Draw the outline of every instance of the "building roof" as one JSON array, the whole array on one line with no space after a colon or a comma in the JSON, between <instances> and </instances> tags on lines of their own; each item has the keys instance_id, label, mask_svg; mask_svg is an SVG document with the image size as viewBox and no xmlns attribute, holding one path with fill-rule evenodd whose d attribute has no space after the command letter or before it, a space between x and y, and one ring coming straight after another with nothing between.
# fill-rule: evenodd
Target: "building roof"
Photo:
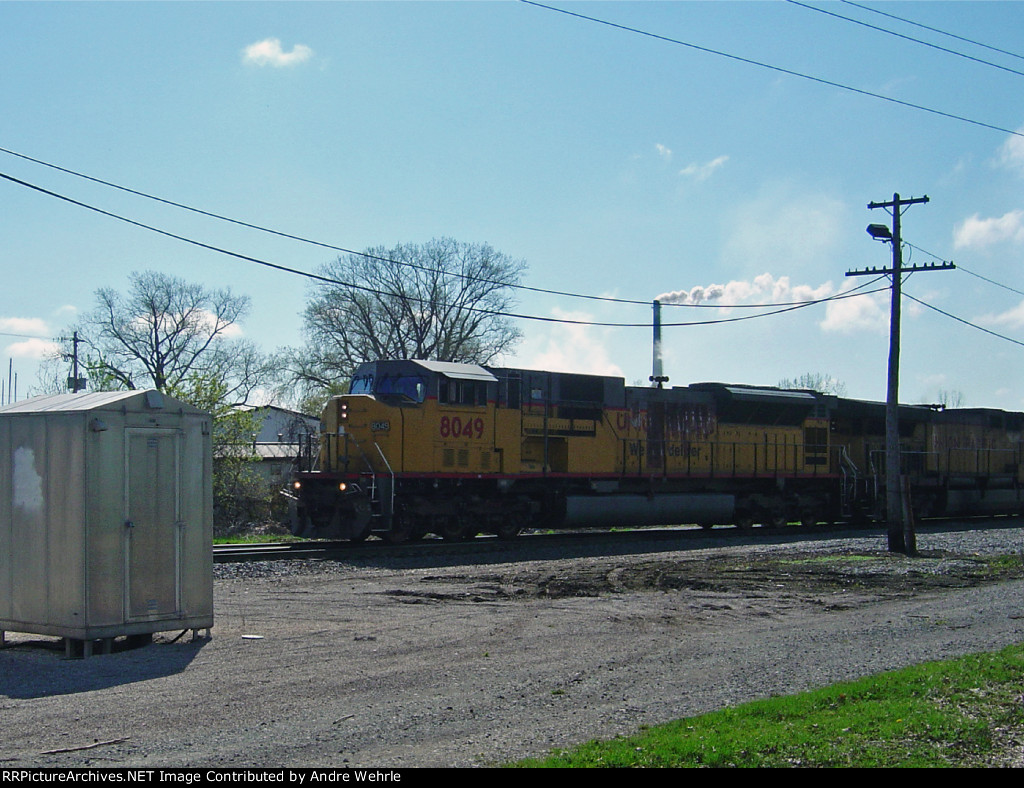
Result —
<instances>
[{"instance_id":1,"label":"building roof","mask_svg":"<svg viewBox=\"0 0 1024 788\"><path fill-rule=\"evenodd\" d=\"M197 408L165 395L153 389L140 390L73 393L37 396L0 408L0 414L25 414L49 412L79 412L108 409L116 405L127 406L130 400L138 400L132 405L144 407L151 410L158 410L170 407L196 413L203 412Z\"/></svg>"}]
</instances>

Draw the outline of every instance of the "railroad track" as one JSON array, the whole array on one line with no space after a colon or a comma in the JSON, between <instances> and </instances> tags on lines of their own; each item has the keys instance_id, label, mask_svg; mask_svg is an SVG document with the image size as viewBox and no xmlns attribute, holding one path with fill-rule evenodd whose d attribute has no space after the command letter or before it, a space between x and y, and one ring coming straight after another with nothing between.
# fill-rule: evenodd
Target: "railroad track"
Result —
<instances>
[{"instance_id":1,"label":"railroad track","mask_svg":"<svg viewBox=\"0 0 1024 788\"><path fill-rule=\"evenodd\" d=\"M428 564L458 558L474 557L480 561L514 561L602 555L698 549L734 544L767 543L792 543L809 539L832 537L847 531L853 537L885 532L875 528L852 528L845 525L759 527L743 530L728 526L707 530L696 526L671 528L649 528L615 531L570 531L523 534L510 541L482 535L465 541L448 541L432 538L395 545L375 539L357 543L348 541L312 541L251 545L214 545L214 560L218 563L301 559L328 560L394 558L421 559Z\"/></svg>"},{"instance_id":2,"label":"railroad track","mask_svg":"<svg viewBox=\"0 0 1024 788\"><path fill-rule=\"evenodd\" d=\"M756 527L747 529L724 526L706 530L698 527L650 528L615 531L551 532L524 534L512 540L481 536L462 542L428 539L397 545L374 539L359 543L347 541L310 541L258 544L214 545L214 562L219 563L271 561L300 559L327 560L400 558L428 565L472 557L481 562L501 562L649 552L664 552L752 544L786 544L822 538L885 536L884 524L859 527L820 524L813 526ZM916 530L921 533L1018 526L1020 518L1001 516L925 521L918 523Z\"/></svg>"}]
</instances>

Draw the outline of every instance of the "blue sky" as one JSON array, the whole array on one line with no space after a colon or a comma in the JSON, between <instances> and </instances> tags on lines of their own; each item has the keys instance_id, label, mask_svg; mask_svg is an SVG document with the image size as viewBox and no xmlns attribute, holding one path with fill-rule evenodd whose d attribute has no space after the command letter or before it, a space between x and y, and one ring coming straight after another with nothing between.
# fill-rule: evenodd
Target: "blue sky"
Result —
<instances>
[{"instance_id":1,"label":"blue sky","mask_svg":"<svg viewBox=\"0 0 1024 788\"><path fill-rule=\"evenodd\" d=\"M890 221L868 202L929 195L902 216L908 264L935 262L920 248L1007 287L960 270L912 275L904 291L942 311L1024 342L1024 294L1024 247L1024 136L1024 86L1024 75L948 54L788 2L551 3L558 8L834 83L830 85L520 2L0 3L0 147L191 206L345 248L424 242L442 236L487 244L529 265L525 285L644 301L669 293L720 304L777 303L827 296L869 281L844 272L890 263L890 248L867 237L865 225ZM0 361L13 360L21 397L32 386L40 352L92 304L98 287L124 288L132 271L156 269L251 296L254 308L241 329L266 350L300 343L306 281L157 235L0 180ZM881 293L737 323L665 328L665 371L677 385L710 380L771 385L807 373L826 373L844 382L850 396L884 400L889 298ZM1024 410L1023 348L907 300L904 305L901 400L935 402L941 390L960 392L966 405ZM310 272L332 253L146 201L0 152L0 172L176 234ZM651 373L651 329L520 322L525 338L509 365L616 374L634 383ZM907 2L870 4L874 8L1024 56L1024 2ZM517 312L596 322L649 323L651 308L523 292ZM843 3L813 5L1024 73L1024 59L980 48ZM666 323L735 317L751 310L665 307ZM841 85L994 126L996 130L842 89Z\"/></svg>"}]
</instances>

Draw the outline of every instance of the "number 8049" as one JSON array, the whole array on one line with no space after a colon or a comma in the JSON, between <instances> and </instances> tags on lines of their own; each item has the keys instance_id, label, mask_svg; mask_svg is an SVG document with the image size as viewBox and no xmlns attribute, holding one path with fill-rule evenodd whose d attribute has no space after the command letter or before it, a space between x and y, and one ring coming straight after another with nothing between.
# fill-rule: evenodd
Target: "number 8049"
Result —
<instances>
[{"instance_id":1,"label":"number 8049","mask_svg":"<svg viewBox=\"0 0 1024 788\"><path fill-rule=\"evenodd\" d=\"M479 417L475 418L468 417L464 419L459 416L442 416L439 425L439 430L441 438L457 438L480 439L484 436L484 420Z\"/></svg>"}]
</instances>

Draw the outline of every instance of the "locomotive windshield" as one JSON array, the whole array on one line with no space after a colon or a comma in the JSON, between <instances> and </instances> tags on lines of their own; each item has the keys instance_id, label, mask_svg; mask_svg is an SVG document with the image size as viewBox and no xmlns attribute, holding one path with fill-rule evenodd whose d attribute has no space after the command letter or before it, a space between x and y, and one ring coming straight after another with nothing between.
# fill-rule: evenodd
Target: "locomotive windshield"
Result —
<instances>
[{"instance_id":1,"label":"locomotive windshield","mask_svg":"<svg viewBox=\"0 0 1024 788\"><path fill-rule=\"evenodd\" d=\"M372 394L379 397L398 397L422 404L426 396L426 383L422 377L411 375L383 375L376 378L370 374L353 378L350 388L350 394Z\"/></svg>"}]
</instances>

